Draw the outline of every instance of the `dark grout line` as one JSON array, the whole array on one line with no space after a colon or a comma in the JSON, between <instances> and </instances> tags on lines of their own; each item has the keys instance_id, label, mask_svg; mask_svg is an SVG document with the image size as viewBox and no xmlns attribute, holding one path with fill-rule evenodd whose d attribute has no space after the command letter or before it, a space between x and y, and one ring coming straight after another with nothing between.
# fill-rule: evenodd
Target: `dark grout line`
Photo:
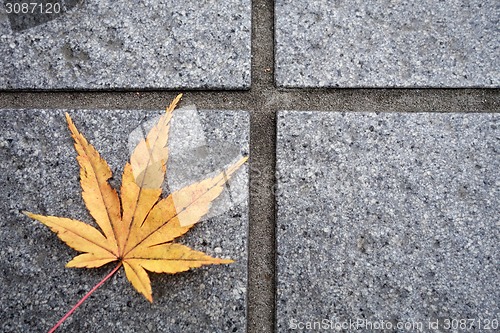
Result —
<instances>
[{"instance_id":1,"label":"dark grout line","mask_svg":"<svg viewBox=\"0 0 500 333\"><path fill-rule=\"evenodd\" d=\"M273 73L274 35L274 0L253 0L252 5L252 87L248 97L255 102L251 116L250 145L251 162L250 166L249 253L248 315L247 320L247 333L270 333L274 331L275 320L275 199L273 191L275 180L275 160L276 134L274 105L267 103L267 97L275 92Z\"/></svg>"},{"instance_id":2,"label":"dark grout line","mask_svg":"<svg viewBox=\"0 0 500 333\"><path fill-rule=\"evenodd\" d=\"M500 101L500 89L317 89L277 89L271 85L262 83L247 91L182 91L185 95L183 100L185 104L196 104L199 109L248 110L256 114L271 112L281 109L292 110L339 111L414 112L498 112ZM0 108L99 108L122 109L162 109L178 92L142 92L0 92ZM267 72L262 76L269 76Z\"/></svg>"}]
</instances>

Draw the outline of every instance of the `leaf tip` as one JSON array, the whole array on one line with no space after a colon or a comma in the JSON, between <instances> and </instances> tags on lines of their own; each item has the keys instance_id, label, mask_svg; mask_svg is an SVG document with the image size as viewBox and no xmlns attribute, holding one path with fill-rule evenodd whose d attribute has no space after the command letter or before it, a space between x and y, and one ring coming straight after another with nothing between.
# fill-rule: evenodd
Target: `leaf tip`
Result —
<instances>
[{"instance_id":1,"label":"leaf tip","mask_svg":"<svg viewBox=\"0 0 500 333\"><path fill-rule=\"evenodd\" d=\"M65 115L68 126L69 129L72 134L72 135L74 139L76 134L77 136L78 132L78 131L73 121L68 112L65 112Z\"/></svg>"},{"instance_id":2,"label":"leaf tip","mask_svg":"<svg viewBox=\"0 0 500 333\"><path fill-rule=\"evenodd\" d=\"M20 212L28 217L32 218L32 217L34 214L30 212L26 211L25 212L24 210Z\"/></svg>"},{"instance_id":3,"label":"leaf tip","mask_svg":"<svg viewBox=\"0 0 500 333\"><path fill-rule=\"evenodd\" d=\"M73 123L72 119L67 111L66 113L65 111L65 117L68 124L68 126L74 125L73 124Z\"/></svg>"},{"instance_id":4,"label":"leaf tip","mask_svg":"<svg viewBox=\"0 0 500 333\"><path fill-rule=\"evenodd\" d=\"M249 157L248 155L246 156L244 156L240 159L234 164L230 167L229 166L228 172L231 174L240 168L244 163L248 161Z\"/></svg>"},{"instance_id":5,"label":"leaf tip","mask_svg":"<svg viewBox=\"0 0 500 333\"><path fill-rule=\"evenodd\" d=\"M166 111L167 113L172 112L176 107L183 95L182 93L179 93L170 104L167 108Z\"/></svg>"}]
</instances>

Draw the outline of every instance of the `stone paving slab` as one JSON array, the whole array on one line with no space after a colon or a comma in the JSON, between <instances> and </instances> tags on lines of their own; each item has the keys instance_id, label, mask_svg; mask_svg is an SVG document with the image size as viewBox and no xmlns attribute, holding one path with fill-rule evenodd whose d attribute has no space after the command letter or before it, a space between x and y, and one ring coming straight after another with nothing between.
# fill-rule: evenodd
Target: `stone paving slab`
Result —
<instances>
[{"instance_id":1,"label":"stone paving slab","mask_svg":"<svg viewBox=\"0 0 500 333\"><path fill-rule=\"evenodd\" d=\"M35 7L35 13L17 14L8 12L17 9L9 4L29 3L34 1L13 1L4 0L0 12L0 89L133 89L164 88L168 89L193 88L248 89L250 85L251 29L251 0L211 1L130 1L92 0L50 1L52 12L60 8L60 13L47 13L49 7Z\"/></svg>"},{"instance_id":2,"label":"stone paving slab","mask_svg":"<svg viewBox=\"0 0 500 333\"><path fill-rule=\"evenodd\" d=\"M492 0L411 1L373 0L335 1L277 0L275 4L275 26L276 48L275 52L276 84L282 87L498 87L500 83L500 60L498 53L500 42L498 27L500 12L498 1Z\"/></svg>"},{"instance_id":3,"label":"stone paving slab","mask_svg":"<svg viewBox=\"0 0 500 333\"><path fill-rule=\"evenodd\" d=\"M97 269L71 269L63 267L77 253L59 240L47 227L22 215L19 211L26 210L38 213L77 218L88 223L93 221L84 207L80 192L78 168L73 144L66 126L63 110L0 110L0 237L2 244L0 251L0 332L46 332L89 290L113 268L113 264ZM151 273L154 303L150 303L131 286L122 270L105 284L71 316L61 330L69 332L246 332L247 240L248 218L248 167L243 165L225 190L226 195L214 202L209 218L193 228L179 242L214 256L235 259L236 263L229 265L211 266L173 275ZM248 113L241 111L198 111L190 109L179 111L174 115L169 144L170 150L166 188L173 190L218 172L241 156L248 154L249 128ZM68 110L77 126L108 162L114 174L112 184L116 189L121 181L122 168L129 156L128 137L139 125L159 115L162 111L80 110Z\"/></svg>"},{"instance_id":4,"label":"stone paving slab","mask_svg":"<svg viewBox=\"0 0 500 333\"><path fill-rule=\"evenodd\" d=\"M500 205L499 187L500 115L494 114L424 113L355 113L295 112L285 111L278 114L277 169L277 332L287 332L294 327L301 331L311 332L306 325L327 325L313 331L328 331L333 326L343 332L374 332L384 326L384 332L437 332L428 324L438 321L440 332L445 330L446 320L468 319L475 320L472 332L486 331L478 326L499 317L500 252L498 248ZM398 323L423 323L423 329L413 326L413 330L395 329Z\"/></svg>"}]
</instances>

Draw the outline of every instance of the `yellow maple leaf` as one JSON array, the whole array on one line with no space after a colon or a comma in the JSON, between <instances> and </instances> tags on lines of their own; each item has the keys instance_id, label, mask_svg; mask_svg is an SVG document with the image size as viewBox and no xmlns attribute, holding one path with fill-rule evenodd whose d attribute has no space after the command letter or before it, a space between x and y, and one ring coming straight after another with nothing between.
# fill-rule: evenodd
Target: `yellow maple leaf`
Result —
<instances>
[{"instance_id":1,"label":"yellow maple leaf","mask_svg":"<svg viewBox=\"0 0 500 333\"><path fill-rule=\"evenodd\" d=\"M230 264L233 260L214 258L181 244L173 243L174 239L184 234L208 212L212 201L222 193L224 185L233 174L246 162L248 157L244 157L219 174L178 190L163 198L161 186L165 177L168 154L168 133L172 114L182 95L178 95L145 138L138 143L123 171L120 195L111 186L108 181L112 177L112 173L107 163L78 130L67 112L66 117L78 155L77 160L80 166L80 179L83 201L101 230L80 221L63 217L45 216L24 212L28 216L46 225L63 241L72 248L83 253L78 255L67 263L67 267L88 268L98 267L114 261L120 262L115 271L120 265L124 266L126 275L134 288L152 303L152 290L147 271L159 273L176 273L209 264Z\"/></svg>"}]
</instances>

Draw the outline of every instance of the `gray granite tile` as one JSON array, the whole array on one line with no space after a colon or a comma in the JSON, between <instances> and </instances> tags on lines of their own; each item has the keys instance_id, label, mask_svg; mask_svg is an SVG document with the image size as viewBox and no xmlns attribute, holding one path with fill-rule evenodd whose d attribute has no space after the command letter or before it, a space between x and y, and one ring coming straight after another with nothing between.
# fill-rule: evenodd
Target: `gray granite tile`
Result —
<instances>
[{"instance_id":1,"label":"gray granite tile","mask_svg":"<svg viewBox=\"0 0 500 333\"><path fill-rule=\"evenodd\" d=\"M277 332L284 332L307 325L325 325L319 331L326 331L333 326L343 332L374 332L376 327L385 327L384 332L446 332L446 320L470 319L471 332L486 332L483 325L489 320L499 319L499 267L500 165L500 116L495 114L421 113L364 113L280 112L278 116L277 169ZM404 325L422 325L423 329L397 329L398 322ZM435 324L437 319L440 330L433 330Z\"/></svg>"},{"instance_id":2,"label":"gray granite tile","mask_svg":"<svg viewBox=\"0 0 500 333\"><path fill-rule=\"evenodd\" d=\"M84 207L80 193L78 169L73 144L66 126L63 110L0 110L0 237L2 244L0 251L0 332L45 332L89 290L113 268L114 263L98 269L71 269L63 267L76 253L57 238L47 227L22 215L21 210L76 218L89 223L93 221ZM248 197L247 166L243 166L225 190L226 195L214 202L209 218L197 225L178 241L191 247L218 257L229 257L236 260L235 264L206 267L175 275L151 274L154 301L152 305L130 285L122 269L99 289L65 323L61 331L75 332L246 332L246 312ZM166 186L172 190L220 170L248 151L249 114L241 111L183 111L175 115L171 131L170 154ZM112 185L117 189L121 181L121 171L129 156L128 137L143 121L158 115L161 111L68 110L77 126L108 162L114 174Z\"/></svg>"},{"instance_id":3,"label":"gray granite tile","mask_svg":"<svg viewBox=\"0 0 500 333\"><path fill-rule=\"evenodd\" d=\"M250 88L251 0L205 1L188 0L184 1L99 1L67 0L41 1L46 5L34 8L35 13L14 13L13 3L29 3L34 1L2 1L0 6L0 89L159 89L199 88L244 89ZM46 10L56 11L59 7L61 12L46 14ZM48 8L46 3L54 4Z\"/></svg>"},{"instance_id":4,"label":"gray granite tile","mask_svg":"<svg viewBox=\"0 0 500 333\"><path fill-rule=\"evenodd\" d=\"M496 0L401 1L386 0L378 1L370 0L338 1L318 0L314 1L298 0L277 0L275 4L275 21L276 49L275 54L276 82L278 86L291 87L496 87L500 86L499 29L500 6Z\"/></svg>"}]
</instances>

